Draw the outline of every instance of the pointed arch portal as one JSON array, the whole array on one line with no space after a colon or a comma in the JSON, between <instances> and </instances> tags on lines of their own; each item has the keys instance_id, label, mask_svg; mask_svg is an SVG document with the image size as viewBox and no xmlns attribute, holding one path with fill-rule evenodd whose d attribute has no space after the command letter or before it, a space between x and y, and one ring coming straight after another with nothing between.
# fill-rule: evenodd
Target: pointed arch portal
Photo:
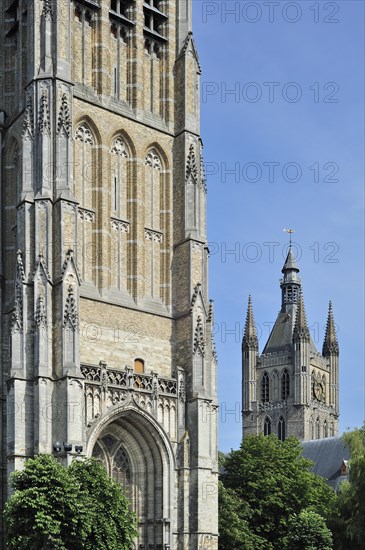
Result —
<instances>
[{"instance_id":1,"label":"pointed arch portal","mask_svg":"<svg viewBox=\"0 0 365 550\"><path fill-rule=\"evenodd\" d=\"M130 499L132 507L138 518L139 536L136 542L136 548L146 548L153 543L157 547L165 548L171 546L172 536L171 529L173 513L174 460L172 450L166 434L151 416L134 405L130 405L121 410L120 406L112 407L104 417L92 427L89 435L87 447L87 456L94 456L102 461L110 476L123 485L124 490Z\"/></svg>"}]
</instances>

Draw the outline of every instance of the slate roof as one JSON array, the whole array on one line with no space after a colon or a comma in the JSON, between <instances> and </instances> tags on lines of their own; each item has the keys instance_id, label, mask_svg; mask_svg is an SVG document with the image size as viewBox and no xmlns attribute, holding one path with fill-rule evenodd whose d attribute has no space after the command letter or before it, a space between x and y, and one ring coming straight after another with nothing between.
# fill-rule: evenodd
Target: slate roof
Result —
<instances>
[{"instance_id":1,"label":"slate roof","mask_svg":"<svg viewBox=\"0 0 365 550\"><path fill-rule=\"evenodd\" d=\"M285 273L286 270L295 270L298 272L299 272L299 268L298 267L295 259L292 252L292 248L290 247L289 251L286 258L285 263L282 269L282 273Z\"/></svg>"},{"instance_id":2,"label":"slate roof","mask_svg":"<svg viewBox=\"0 0 365 550\"><path fill-rule=\"evenodd\" d=\"M337 490L339 483L347 476L341 476L341 468L344 460L350 460L350 449L345 443L342 437L331 437L322 439L301 442L303 449L302 455L305 458L311 459L314 463L313 472L327 479L330 485L336 490Z\"/></svg>"},{"instance_id":3,"label":"slate roof","mask_svg":"<svg viewBox=\"0 0 365 550\"><path fill-rule=\"evenodd\" d=\"M295 324L297 311L297 304L293 304L292 306L288 307L287 312L279 312L275 323L262 353L264 354L282 351L286 349L291 350L292 348L293 332ZM315 354L318 353L316 346L311 336L310 337L310 351Z\"/></svg>"}]
</instances>

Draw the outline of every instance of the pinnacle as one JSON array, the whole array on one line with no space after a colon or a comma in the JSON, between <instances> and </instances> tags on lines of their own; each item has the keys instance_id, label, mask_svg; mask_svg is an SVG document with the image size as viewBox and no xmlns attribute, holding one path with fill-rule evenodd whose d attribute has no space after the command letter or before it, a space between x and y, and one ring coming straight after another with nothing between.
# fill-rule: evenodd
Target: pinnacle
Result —
<instances>
[{"instance_id":1,"label":"pinnacle","mask_svg":"<svg viewBox=\"0 0 365 550\"><path fill-rule=\"evenodd\" d=\"M305 309L302 290L299 295L299 297L296 316L294 329L293 333L294 337L299 338L303 338L307 340L310 338Z\"/></svg>"},{"instance_id":2,"label":"pinnacle","mask_svg":"<svg viewBox=\"0 0 365 550\"><path fill-rule=\"evenodd\" d=\"M251 295L249 295L247 312L243 340L243 344L249 345L249 346L253 345L257 346L258 342L253 312L252 305Z\"/></svg>"},{"instance_id":3,"label":"pinnacle","mask_svg":"<svg viewBox=\"0 0 365 550\"><path fill-rule=\"evenodd\" d=\"M303 293L301 292L300 291L298 303L298 307L296 319L296 325L300 328L307 327L307 322L305 309L303 297Z\"/></svg>"},{"instance_id":4,"label":"pinnacle","mask_svg":"<svg viewBox=\"0 0 365 550\"><path fill-rule=\"evenodd\" d=\"M323 347L323 351L322 352L323 356L327 356L333 353L338 354L339 349L338 342L334 320L333 315L332 304L330 300L329 305L328 316L327 321L326 330Z\"/></svg>"}]
</instances>

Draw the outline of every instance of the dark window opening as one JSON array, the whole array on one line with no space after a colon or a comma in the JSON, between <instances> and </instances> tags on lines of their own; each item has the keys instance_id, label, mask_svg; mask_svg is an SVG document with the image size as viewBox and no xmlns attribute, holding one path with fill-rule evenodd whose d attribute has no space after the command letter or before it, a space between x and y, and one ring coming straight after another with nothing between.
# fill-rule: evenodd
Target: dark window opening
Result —
<instances>
[{"instance_id":1,"label":"dark window opening","mask_svg":"<svg viewBox=\"0 0 365 550\"><path fill-rule=\"evenodd\" d=\"M278 424L278 438L280 441L284 441L286 436L285 431L285 422L284 418L280 417Z\"/></svg>"},{"instance_id":2,"label":"dark window opening","mask_svg":"<svg viewBox=\"0 0 365 550\"><path fill-rule=\"evenodd\" d=\"M109 13L111 18L115 20L129 24L134 25L133 21L134 17L134 10L135 0L111 0L110 5L110 9Z\"/></svg>"},{"instance_id":3,"label":"dark window opening","mask_svg":"<svg viewBox=\"0 0 365 550\"><path fill-rule=\"evenodd\" d=\"M163 11L164 9L164 2L157 0L145 0L143 5L144 7L144 33L150 37L152 37L159 42L166 42L166 27L168 18Z\"/></svg>"},{"instance_id":4,"label":"dark window opening","mask_svg":"<svg viewBox=\"0 0 365 550\"><path fill-rule=\"evenodd\" d=\"M262 402L268 402L269 400L269 378L267 373L265 372L262 379Z\"/></svg>"},{"instance_id":5,"label":"dark window opening","mask_svg":"<svg viewBox=\"0 0 365 550\"><path fill-rule=\"evenodd\" d=\"M264 435L266 436L271 434L271 420L267 417L266 416L264 423Z\"/></svg>"},{"instance_id":6,"label":"dark window opening","mask_svg":"<svg viewBox=\"0 0 365 550\"><path fill-rule=\"evenodd\" d=\"M290 390L290 379L288 371L286 369L283 371L282 378L282 396L281 394L282 400L286 400L289 396Z\"/></svg>"}]
</instances>

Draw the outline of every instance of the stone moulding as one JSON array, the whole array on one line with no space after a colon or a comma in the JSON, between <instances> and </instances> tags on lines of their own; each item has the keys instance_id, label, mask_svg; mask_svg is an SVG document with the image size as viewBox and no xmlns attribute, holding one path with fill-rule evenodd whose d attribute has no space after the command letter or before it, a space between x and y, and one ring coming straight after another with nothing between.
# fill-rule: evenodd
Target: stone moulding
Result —
<instances>
[{"instance_id":1,"label":"stone moulding","mask_svg":"<svg viewBox=\"0 0 365 550\"><path fill-rule=\"evenodd\" d=\"M163 234L159 231L154 230L147 228L145 228L145 239L151 241L157 242L160 243L162 242Z\"/></svg>"},{"instance_id":2,"label":"stone moulding","mask_svg":"<svg viewBox=\"0 0 365 550\"><path fill-rule=\"evenodd\" d=\"M122 232L129 233L130 231L130 223L127 221L122 220L118 218L112 217L111 220L111 229Z\"/></svg>"}]
</instances>

